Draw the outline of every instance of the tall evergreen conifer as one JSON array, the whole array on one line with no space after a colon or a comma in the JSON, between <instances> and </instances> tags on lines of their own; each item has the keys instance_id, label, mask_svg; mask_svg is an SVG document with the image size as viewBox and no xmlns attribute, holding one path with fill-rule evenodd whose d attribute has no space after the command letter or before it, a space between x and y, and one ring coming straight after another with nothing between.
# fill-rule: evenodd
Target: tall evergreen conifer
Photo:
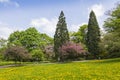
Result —
<instances>
[{"instance_id":1,"label":"tall evergreen conifer","mask_svg":"<svg viewBox=\"0 0 120 80\"><path fill-rule=\"evenodd\" d=\"M89 53L93 54L96 59L97 57L97 56L99 53L99 49L100 35L100 30L96 17L94 12L92 10L90 13L88 25L88 29L86 41L87 46L88 50Z\"/></svg>"},{"instance_id":2,"label":"tall evergreen conifer","mask_svg":"<svg viewBox=\"0 0 120 80\"><path fill-rule=\"evenodd\" d=\"M61 11L58 22L56 26L56 29L54 37L54 49L56 56L56 57L59 61L61 58L61 53L60 55L59 49L62 45L69 41L69 36L67 28L67 23L66 25L65 17L63 11Z\"/></svg>"}]
</instances>

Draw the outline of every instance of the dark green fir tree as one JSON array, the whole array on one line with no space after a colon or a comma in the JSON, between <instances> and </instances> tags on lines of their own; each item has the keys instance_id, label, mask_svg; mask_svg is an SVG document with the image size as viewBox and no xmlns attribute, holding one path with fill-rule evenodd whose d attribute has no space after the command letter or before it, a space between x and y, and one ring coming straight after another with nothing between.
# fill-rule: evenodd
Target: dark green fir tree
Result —
<instances>
[{"instance_id":1,"label":"dark green fir tree","mask_svg":"<svg viewBox=\"0 0 120 80\"><path fill-rule=\"evenodd\" d=\"M56 29L54 37L54 49L56 60L57 58L59 62L61 59L61 55L59 51L59 48L64 44L69 41L69 35L66 22L65 19L65 17L63 11L61 11L58 22L56 26Z\"/></svg>"},{"instance_id":2,"label":"dark green fir tree","mask_svg":"<svg viewBox=\"0 0 120 80\"><path fill-rule=\"evenodd\" d=\"M100 35L100 30L96 17L94 12L92 10L90 13L88 25L87 37L86 38L86 43L88 50L88 52L94 55L94 59L95 57L96 59L99 54L99 49Z\"/></svg>"}]
</instances>

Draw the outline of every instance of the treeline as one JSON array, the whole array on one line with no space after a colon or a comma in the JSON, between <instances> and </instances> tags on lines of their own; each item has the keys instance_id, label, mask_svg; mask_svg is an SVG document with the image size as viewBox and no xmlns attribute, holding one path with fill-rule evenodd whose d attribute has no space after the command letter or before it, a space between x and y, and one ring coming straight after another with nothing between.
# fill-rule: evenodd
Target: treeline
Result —
<instances>
[{"instance_id":1,"label":"treeline","mask_svg":"<svg viewBox=\"0 0 120 80\"><path fill-rule=\"evenodd\" d=\"M67 25L63 11L62 10L58 19L58 22L56 26L56 30L54 36L54 38L49 37L47 34L44 34L39 32L33 27L29 28L24 31L16 31L11 34L10 35L8 39L9 40L0 39L0 59L3 60L12 60L16 62L17 61L42 61L46 60L53 61L61 61L72 60L91 59L96 59L111 58L120 57L120 13L120 4L116 4L118 5L113 9L108 11L107 14L109 17L105 20L104 25L104 31L101 31L95 15L94 11L92 11L90 12L88 24L87 24L80 26L80 29L76 32L69 32L67 28Z\"/></svg>"},{"instance_id":2,"label":"treeline","mask_svg":"<svg viewBox=\"0 0 120 80\"><path fill-rule=\"evenodd\" d=\"M1 45L1 58L7 60L22 61L42 61L46 59L49 54L45 56L44 54L45 54L47 49L45 48L49 45L52 45L53 43L53 39L47 35L42 33L40 33L33 27L28 28L27 30L23 31L16 31L9 36L8 40L1 39L1 43L5 45Z\"/></svg>"}]
</instances>

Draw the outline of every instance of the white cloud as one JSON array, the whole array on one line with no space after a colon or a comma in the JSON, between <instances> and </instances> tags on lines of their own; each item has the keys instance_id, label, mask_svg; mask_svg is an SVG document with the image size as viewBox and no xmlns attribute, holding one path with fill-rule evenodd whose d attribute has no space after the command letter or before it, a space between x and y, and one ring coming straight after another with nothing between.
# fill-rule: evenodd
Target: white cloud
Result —
<instances>
[{"instance_id":1,"label":"white cloud","mask_svg":"<svg viewBox=\"0 0 120 80\"><path fill-rule=\"evenodd\" d=\"M16 2L14 2L10 0L0 0L0 3L4 5L5 6L13 5L14 6L19 7L20 5Z\"/></svg>"},{"instance_id":2,"label":"white cloud","mask_svg":"<svg viewBox=\"0 0 120 80\"><path fill-rule=\"evenodd\" d=\"M11 1L9 0L0 0L0 3L5 3Z\"/></svg>"},{"instance_id":3,"label":"white cloud","mask_svg":"<svg viewBox=\"0 0 120 80\"><path fill-rule=\"evenodd\" d=\"M69 31L78 31L78 30L80 27L81 26L85 24L88 24L84 22L85 23L77 24L73 24L69 27L68 28Z\"/></svg>"},{"instance_id":4,"label":"white cloud","mask_svg":"<svg viewBox=\"0 0 120 80\"><path fill-rule=\"evenodd\" d=\"M19 27L12 27L14 26L11 27L10 25L3 22L0 22L0 38L8 39L9 35L15 31L20 30L18 31L25 30L23 28Z\"/></svg>"},{"instance_id":5,"label":"white cloud","mask_svg":"<svg viewBox=\"0 0 120 80\"><path fill-rule=\"evenodd\" d=\"M101 29L104 23L102 22L104 22L104 18L105 18L104 14L106 10L106 6L105 8L102 4L95 4L93 5L89 8L88 9L89 14L92 9L95 13L98 21L98 23L100 27Z\"/></svg>"},{"instance_id":6,"label":"white cloud","mask_svg":"<svg viewBox=\"0 0 120 80\"><path fill-rule=\"evenodd\" d=\"M49 19L45 18L33 19L31 21L30 25L31 25L37 28L37 30L38 28L41 33L45 33L52 37L53 37L53 36L55 32L56 26L58 20L55 16L55 18Z\"/></svg>"},{"instance_id":7,"label":"white cloud","mask_svg":"<svg viewBox=\"0 0 120 80\"><path fill-rule=\"evenodd\" d=\"M102 4L94 4L94 5L89 8L88 7L89 13L92 9L94 11L97 17L100 17L104 15L105 10Z\"/></svg>"},{"instance_id":8,"label":"white cloud","mask_svg":"<svg viewBox=\"0 0 120 80\"><path fill-rule=\"evenodd\" d=\"M37 19L32 19L30 25L37 28L41 33L45 33L52 37L53 37L54 34L56 29L56 25L58 21L58 19L56 18L49 19L45 18L41 18ZM78 31L79 27L82 25L86 24L88 23L84 23L80 24L75 24L69 25L67 26L69 31Z\"/></svg>"},{"instance_id":9,"label":"white cloud","mask_svg":"<svg viewBox=\"0 0 120 80\"><path fill-rule=\"evenodd\" d=\"M9 26L1 22L0 23L0 38L5 38L6 40L9 36L11 32L12 34L13 30L12 29L8 27Z\"/></svg>"},{"instance_id":10,"label":"white cloud","mask_svg":"<svg viewBox=\"0 0 120 80\"><path fill-rule=\"evenodd\" d=\"M80 25L81 24L71 24L73 25L69 25L68 30L71 31L77 31L79 29Z\"/></svg>"}]
</instances>

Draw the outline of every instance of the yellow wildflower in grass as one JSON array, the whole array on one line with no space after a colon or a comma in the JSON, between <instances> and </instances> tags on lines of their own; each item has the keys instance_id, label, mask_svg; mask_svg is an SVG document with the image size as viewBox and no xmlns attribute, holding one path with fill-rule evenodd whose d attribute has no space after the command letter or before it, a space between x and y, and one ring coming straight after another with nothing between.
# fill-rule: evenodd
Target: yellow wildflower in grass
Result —
<instances>
[{"instance_id":1,"label":"yellow wildflower in grass","mask_svg":"<svg viewBox=\"0 0 120 80\"><path fill-rule=\"evenodd\" d=\"M112 62L109 62L109 60L97 60L86 62L76 62L60 64L33 64L25 66L18 67L2 68L0 70L0 80L119 80L120 78L120 63L120 58L116 59L113 59L113 61ZM113 62L114 61L119 60L119 61L115 62Z\"/></svg>"}]
</instances>

